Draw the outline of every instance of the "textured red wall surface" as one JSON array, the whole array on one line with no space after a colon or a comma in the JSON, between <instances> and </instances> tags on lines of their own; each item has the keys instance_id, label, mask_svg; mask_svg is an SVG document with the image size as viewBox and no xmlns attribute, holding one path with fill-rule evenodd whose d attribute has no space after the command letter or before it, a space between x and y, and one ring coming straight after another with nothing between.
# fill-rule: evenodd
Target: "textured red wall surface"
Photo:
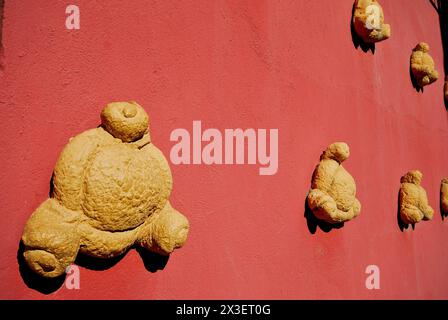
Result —
<instances>
[{"instance_id":1,"label":"textured red wall surface","mask_svg":"<svg viewBox=\"0 0 448 320\"><path fill-rule=\"evenodd\" d=\"M338 299L417 298L448 298L448 219L442 220L439 207L439 189L441 177L448 176L448 117L443 103L442 78L419 94L413 89L409 75L409 58L412 48L420 41L428 42L439 72L443 75L443 54L437 13L428 1L382 0L386 21L392 25L392 38L377 45L375 54L354 48L350 31L352 1L261 1L117 1L73 1L81 10L81 30L65 29L65 1L6 1L4 10L3 37L4 54L0 88L1 149L0 196L1 213L0 270L0 298L99 299L256 298L334 298ZM133 249L112 268L100 272L81 267L81 290L69 290L64 286L47 296L28 287L18 270L17 251L24 224L32 212L48 196L50 176L59 153L70 137L99 124L99 112L107 102L133 99L143 105L151 117L153 142L168 156L173 143L169 141L170 132L177 128L191 129L192 120L201 120L203 128L279 128L279 170L275 176L260 176L256 165L171 165L174 179L172 204L190 218L191 230L187 245L173 254L163 270L153 273L146 270L138 253ZM304 217L304 205L313 170L323 149L333 141L346 141L351 147L351 156L344 164L356 179L362 214L342 228L327 233L319 229L312 235ZM416 167L424 173L423 183L435 212L434 219L401 232L397 223L397 198L401 174ZM367 290L365 268L371 264L377 265L381 272L381 290Z\"/></svg>"}]
</instances>

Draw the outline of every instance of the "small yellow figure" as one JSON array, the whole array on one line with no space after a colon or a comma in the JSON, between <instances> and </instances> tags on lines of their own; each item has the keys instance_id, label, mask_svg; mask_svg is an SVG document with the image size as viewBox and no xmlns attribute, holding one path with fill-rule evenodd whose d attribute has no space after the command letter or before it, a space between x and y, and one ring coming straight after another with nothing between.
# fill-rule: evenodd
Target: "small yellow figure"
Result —
<instances>
[{"instance_id":1,"label":"small yellow figure","mask_svg":"<svg viewBox=\"0 0 448 320\"><path fill-rule=\"evenodd\" d=\"M448 216L448 178L444 178L441 182L440 197L440 204L443 217L444 216Z\"/></svg>"},{"instance_id":2,"label":"small yellow figure","mask_svg":"<svg viewBox=\"0 0 448 320\"><path fill-rule=\"evenodd\" d=\"M352 22L356 33L365 43L376 43L387 39L390 37L391 31L390 25L384 23L384 16L382 6L375 0L355 0Z\"/></svg>"},{"instance_id":3,"label":"small yellow figure","mask_svg":"<svg viewBox=\"0 0 448 320\"><path fill-rule=\"evenodd\" d=\"M307 198L308 205L318 219L323 220L332 224L349 221L359 215L362 206L356 196L356 185L354 179L345 169L342 164L349 156L349 148L347 144L342 142L337 142L332 144L322 153L319 163L314 170L311 189Z\"/></svg>"},{"instance_id":4,"label":"small yellow figure","mask_svg":"<svg viewBox=\"0 0 448 320\"><path fill-rule=\"evenodd\" d=\"M414 224L419 222L422 220L431 220L433 217L434 211L428 203L427 195L425 190L421 185L421 181L423 176L421 172L417 170L413 170L406 173L400 180L401 184L399 195L400 217L403 223L408 224Z\"/></svg>"},{"instance_id":5,"label":"small yellow figure","mask_svg":"<svg viewBox=\"0 0 448 320\"><path fill-rule=\"evenodd\" d=\"M412 74L419 88L421 88L434 82L438 79L438 73L435 69L435 64L433 58L428 54L429 50L429 46L426 42L421 42L413 49L410 60Z\"/></svg>"}]
</instances>

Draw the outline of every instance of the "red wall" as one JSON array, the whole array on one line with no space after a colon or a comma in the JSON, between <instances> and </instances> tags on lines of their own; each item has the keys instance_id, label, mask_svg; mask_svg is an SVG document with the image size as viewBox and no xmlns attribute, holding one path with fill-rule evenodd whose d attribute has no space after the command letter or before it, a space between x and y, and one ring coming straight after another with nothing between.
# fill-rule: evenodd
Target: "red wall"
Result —
<instances>
[{"instance_id":1,"label":"red wall","mask_svg":"<svg viewBox=\"0 0 448 320\"><path fill-rule=\"evenodd\" d=\"M333 1L194 0L176 1L6 1L4 10L3 37L4 53L0 87L1 153L0 194L1 216L0 298L99 299L256 298L290 299L305 298L367 299L390 298L448 298L448 219L442 220L439 208L440 180L448 175L448 116L443 103L442 78L419 94L413 89L409 76L409 57L412 48L420 41L428 42L439 72L443 76L443 55L437 13L427 0L381 0L387 21L392 27L392 38L377 45L375 54L354 49L349 26L353 0ZM169 141L170 132L178 127L191 130L192 120L202 120L202 128L279 128L279 170L275 176L260 176L256 165L219 166L171 165L174 179L172 204L190 218L191 230L187 245L172 255L164 270L153 273L146 270L138 253L133 250L112 268L102 271L81 268L81 290L69 290L63 286L53 294L45 295L27 287L19 272L17 250L24 223L36 207L47 197L52 170L59 153L70 137L99 124L99 112L107 102L133 99L143 105L151 117L153 142L168 156L173 143ZM333 141L347 141L352 154L345 164L356 180L362 208L360 216L339 229L311 234L304 216L304 203L313 170L323 149ZM435 212L434 219L401 232L397 223L397 198L400 176L413 167L424 172L423 183ZM81 30L65 30L65 7L73 2L81 9ZM371 264L379 265L381 273L381 290L366 290L364 269Z\"/></svg>"}]
</instances>

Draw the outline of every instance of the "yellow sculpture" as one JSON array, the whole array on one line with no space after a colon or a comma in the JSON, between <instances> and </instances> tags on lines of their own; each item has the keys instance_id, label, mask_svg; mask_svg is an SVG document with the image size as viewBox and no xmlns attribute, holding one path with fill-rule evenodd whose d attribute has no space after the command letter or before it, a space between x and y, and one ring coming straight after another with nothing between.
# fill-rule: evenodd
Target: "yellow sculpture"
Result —
<instances>
[{"instance_id":1,"label":"yellow sculpture","mask_svg":"<svg viewBox=\"0 0 448 320\"><path fill-rule=\"evenodd\" d=\"M390 25L384 23L384 16L382 6L375 0L355 0L352 22L356 33L365 43L376 43L388 39L390 36Z\"/></svg>"},{"instance_id":2,"label":"yellow sculpture","mask_svg":"<svg viewBox=\"0 0 448 320\"><path fill-rule=\"evenodd\" d=\"M426 42L421 42L413 49L410 60L412 74L415 81L419 88L421 88L434 82L438 79L438 73L435 69L435 65L434 61L430 55L428 54L429 50L429 46Z\"/></svg>"},{"instance_id":3,"label":"yellow sculpture","mask_svg":"<svg viewBox=\"0 0 448 320\"><path fill-rule=\"evenodd\" d=\"M431 220L433 217L434 211L428 203L427 195L425 190L421 185L421 181L423 176L421 172L417 170L413 170L406 173L400 180L401 184L399 195L400 217L403 223L408 224L414 224L419 222L422 220Z\"/></svg>"},{"instance_id":4,"label":"yellow sculpture","mask_svg":"<svg viewBox=\"0 0 448 320\"><path fill-rule=\"evenodd\" d=\"M107 105L101 113L102 127L88 130L71 139L62 152L54 168L52 196L39 206L26 223L22 237L25 260L32 270L42 276L52 278L63 274L68 266L74 262L78 252L98 258L108 258L120 255L135 244L155 253L167 255L185 243L189 228L188 220L171 206L168 200L172 189L172 178L169 166L161 151L151 142L148 127L148 117L143 108L134 102L115 102Z\"/></svg>"},{"instance_id":5,"label":"yellow sculpture","mask_svg":"<svg viewBox=\"0 0 448 320\"><path fill-rule=\"evenodd\" d=\"M444 216L448 216L448 178L444 178L441 182L440 199L440 205L443 217Z\"/></svg>"},{"instance_id":6,"label":"yellow sculpture","mask_svg":"<svg viewBox=\"0 0 448 320\"><path fill-rule=\"evenodd\" d=\"M356 197L356 185L352 176L343 168L342 164L349 156L349 148L347 144L342 142L337 142L332 144L322 153L319 163L314 170L311 189L308 195L307 199L309 207L317 218L333 224L348 221L359 215L362 206Z\"/></svg>"}]
</instances>

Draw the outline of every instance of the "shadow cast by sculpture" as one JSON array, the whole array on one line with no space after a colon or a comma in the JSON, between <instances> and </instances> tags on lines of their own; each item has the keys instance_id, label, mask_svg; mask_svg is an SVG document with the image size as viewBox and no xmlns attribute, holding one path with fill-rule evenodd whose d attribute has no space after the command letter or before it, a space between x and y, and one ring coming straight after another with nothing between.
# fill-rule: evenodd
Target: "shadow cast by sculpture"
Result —
<instances>
[{"instance_id":1,"label":"shadow cast by sculpture","mask_svg":"<svg viewBox=\"0 0 448 320\"><path fill-rule=\"evenodd\" d=\"M146 270L152 273L154 273L165 268L169 260L170 256L166 256L162 255L146 250L145 249L141 247L137 247L136 250L139 254L143 262L144 266Z\"/></svg>"},{"instance_id":2,"label":"shadow cast by sculpture","mask_svg":"<svg viewBox=\"0 0 448 320\"><path fill-rule=\"evenodd\" d=\"M444 213L441 202L439 205L439 207L442 221L444 221L444 219L448 217L448 212L446 213Z\"/></svg>"},{"instance_id":3,"label":"shadow cast by sculpture","mask_svg":"<svg viewBox=\"0 0 448 320\"><path fill-rule=\"evenodd\" d=\"M154 273L159 270L163 270L167 264L170 256L165 256L148 251L141 247L134 246L121 255L111 258L106 259L98 258L83 254L79 254L75 260L75 264L90 270L101 271L107 270L111 268L120 262L127 254L130 250L135 249L140 256L147 271Z\"/></svg>"},{"instance_id":4,"label":"shadow cast by sculpture","mask_svg":"<svg viewBox=\"0 0 448 320\"><path fill-rule=\"evenodd\" d=\"M372 54L375 54L375 43L367 43L362 40L358 35L355 30L354 24L353 21L353 16L355 11L356 5L356 1L354 1L352 8L352 13L350 17L350 26L352 42L356 50L360 47L362 51L366 53L370 50Z\"/></svg>"},{"instance_id":5,"label":"shadow cast by sculpture","mask_svg":"<svg viewBox=\"0 0 448 320\"><path fill-rule=\"evenodd\" d=\"M327 233L331 231L333 229L339 229L343 227L344 226L344 222L333 224L324 221L317 218L314 214L310 208L308 204L307 197L305 198L304 211L304 217L306 218L308 230L309 230L310 234L315 234L318 226L323 232Z\"/></svg>"},{"instance_id":6,"label":"shadow cast by sculpture","mask_svg":"<svg viewBox=\"0 0 448 320\"><path fill-rule=\"evenodd\" d=\"M74 263L79 266L83 267L90 270L101 271L103 271L111 268L116 265L116 264L122 260L129 250L124 253L124 254L114 257L106 259L93 257L83 254L78 254L78 255Z\"/></svg>"},{"instance_id":7,"label":"shadow cast by sculpture","mask_svg":"<svg viewBox=\"0 0 448 320\"><path fill-rule=\"evenodd\" d=\"M428 0L432 6L436 11L438 13L441 38L442 43L443 55L444 77L444 81L448 81L448 1L444 0ZM446 110L448 111L448 100L446 97L444 100Z\"/></svg>"},{"instance_id":8,"label":"shadow cast by sculpture","mask_svg":"<svg viewBox=\"0 0 448 320\"><path fill-rule=\"evenodd\" d=\"M307 225L311 234L315 233L318 225L324 233L343 227L345 222L349 221L357 217L361 210L361 204L356 197L356 184L354 179L347 170L343 167L342 163L349 158L350 154L349 146L343 142L334 142L327 147L320 155L319 162L315 167L311 179L311 185L305 200L304 212L304 216L307 220Z\"/></svg>"},{"instance_id":9,"label":"shadow cast by sculpture","mask_svg":"<svg viewBox=\"0 0 448 320\"><path fill-rule=\"evenodd\" d=\"M411 226L413 231L414 229L415 231L415 224L407 224L403 222L400 216L400 191L398 191L397 196L397 223L399 228L401 232L403 232L409 228L409 226Z\"/></svg>"},{"instance_id":10,"label":"shadow cast by sculpture","mask_svg":"<svg viewBox=\"0 0 448 320\"><path fill-rule=\"evenodd\" d=\"M417 82L412 72L412 69L410 65L409 67L409 75L410 77L411 83L413 87L416 91L416 92L420 92L423 93L424 91L424 87L420 87Z\"/></svg>"}]
</instances>

